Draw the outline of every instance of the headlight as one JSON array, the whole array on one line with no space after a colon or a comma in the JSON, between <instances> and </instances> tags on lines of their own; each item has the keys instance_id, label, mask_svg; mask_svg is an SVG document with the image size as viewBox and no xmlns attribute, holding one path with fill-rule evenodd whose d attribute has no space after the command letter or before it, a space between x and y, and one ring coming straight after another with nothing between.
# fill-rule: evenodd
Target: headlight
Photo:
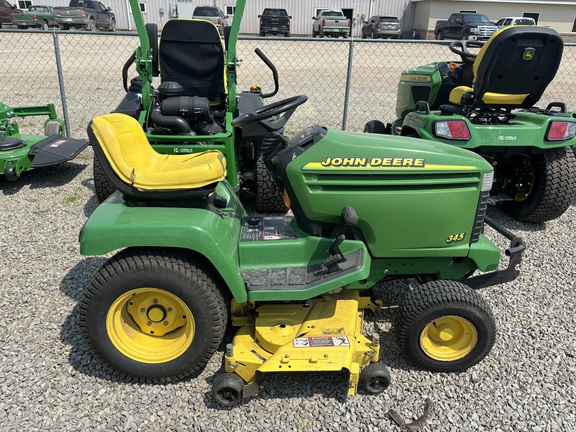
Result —
<instances>
[{"instance_id":1,"label":"headlight","mask_svg":"<svg viewBox=\"0 0 576 432\"><path fill-rule=\"evenodd\" d=\"M476 34L478 33L478 28L471 28L470 31L471 33Z\"/></svg>"}]
</instances>

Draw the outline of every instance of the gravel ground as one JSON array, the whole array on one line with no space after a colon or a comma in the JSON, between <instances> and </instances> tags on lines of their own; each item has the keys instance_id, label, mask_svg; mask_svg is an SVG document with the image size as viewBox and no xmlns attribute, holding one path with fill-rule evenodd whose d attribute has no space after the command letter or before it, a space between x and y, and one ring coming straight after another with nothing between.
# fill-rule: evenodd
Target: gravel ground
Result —
<instances>
[{"instance_id":1,"label":"gravel ground","mask_svg":"<svg viewBox=\"0 0 576 432\"><path fill-rule=\"evenodd\" d=\"M0 178L0 305L2 312L0 319L0 431L28 430L148 430L339 431L365 431L400 430L385 413L392 407L409 421L422 414L427 396L435 405L424 431L576 431L576 395L575 280L576 201L562 218L542 225L518 224L496 209L490 209L490 215L526 240L528 247L518 280L481 291L493 308L499 331L496 345L488 357L467 372L454 374L432 373L413 368L399 352L390 327L391 309L369 317L365 324L369 333L376 329L381 335L381 361L390 367L393 383L381 396L361 394L346 398L347 377L343 374L298 374L273 376L261 394L232 409L220 409L211 398L211 383L222 367L223 347L215 354L205 369L192 379L169 385L141 385L117 378L91 356L79 330L79 302L90 279L105 260L101 257L84 257L79 254L78 232L97 204L93 190L91 149L87 149L73 162L27 173L14 184ZM378 293L391 306L405 286L398 282L381 286ZM503 248L506 244L489 229L487 234Z\"/></svg>"}]
</instances>

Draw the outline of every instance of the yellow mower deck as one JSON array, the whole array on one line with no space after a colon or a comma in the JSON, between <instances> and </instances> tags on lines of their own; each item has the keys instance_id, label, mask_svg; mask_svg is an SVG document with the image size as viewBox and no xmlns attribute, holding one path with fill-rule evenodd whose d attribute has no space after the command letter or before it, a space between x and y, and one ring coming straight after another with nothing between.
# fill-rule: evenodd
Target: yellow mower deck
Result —
<instances>
[{"instance_id":1,"label":"yellow mower deck","mask_svg":"<svg viewBox=\"0 0 576 432\"><path fill-rule=\"evenodd\" d=\"M240 305L233 305L232 321L235 326L242 326L234 337L232 347L228 349L225 358L225 369L238 375L248 383L252 383L258 373L277 372L329 371L350 370L349 396L357 393L361 367L379 359L379 345L377 336L371 340L362 335L362 326L365 308L377 312L382 304L372 302L369 297L361 297L357 291L344 291L323 298L309 301L303 304L276 304L264 305L257 308L255 321L250 322L249 317L242 313Z\"/></svg>"}]
</instances>

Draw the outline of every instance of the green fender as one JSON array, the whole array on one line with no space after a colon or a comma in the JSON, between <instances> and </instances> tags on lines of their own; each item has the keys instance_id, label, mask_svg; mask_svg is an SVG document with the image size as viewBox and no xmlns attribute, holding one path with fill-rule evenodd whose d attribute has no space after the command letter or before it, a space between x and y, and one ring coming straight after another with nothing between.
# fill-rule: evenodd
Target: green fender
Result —
<instances>
[{"instance_id":1,"label":"green fender","mask_svg":"<svg viewBox=\"0 0 576 432\"><path fill-rule=\"evenodd\" d=\"M242 207L234 198L228 200L230 207L223 209L223 217L203 208L185 207L171 207L137 206L126 203L117 191L96 209L84 225L80 234L81 254L86 255L103 255L120 249L136 247L178 248L194 251L203 256L211 263L227 285L235 300L240 303L247 302L247 293L239 271L238 247L241 230Z\"/></svg>"}]
</instances>

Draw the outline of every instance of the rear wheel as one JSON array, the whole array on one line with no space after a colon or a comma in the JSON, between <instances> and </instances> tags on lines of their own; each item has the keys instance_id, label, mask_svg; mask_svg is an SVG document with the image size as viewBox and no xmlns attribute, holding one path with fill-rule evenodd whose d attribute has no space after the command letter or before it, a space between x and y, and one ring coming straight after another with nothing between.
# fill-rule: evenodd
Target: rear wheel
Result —
<instances>
[{"instance_id":1,"label":"rear wheel","mask_svg":"<svg viewBox=\"0 0 576 432\"><path fill-rule=\"evenodd\" d=\"M263 213L286 213L288 210L283 198L283 193L279 188L267 168L263 160L262 156L258 156L256 163L256 211Z\"/></svg>"},{"instance_id":2,"label":"rear wheel","mask_svg":"<svg viewBox=\"0 0 576 432\"><path fill-rule=\"evenodd\" d=\"M440 32L437 32L436 37L437 40L444 40L444 36L442 31L438 31Z\"/></svg>"},{"instance_id":3,"label":"rear wheel","mask_svg":"<svg viewBox=\"0 0 576 432\"><path fill-rule=\"evenodd\" d=\"M115 187L106 174L96 155L94 155L93 165L93 169L94 187L98 202L101 203L111 195L116 189Z\"/></svg>"},{"instance_id":4,"label":"rear wheel","mask_svg":"<svg viewBox=\"0 0 576 432\"><path fill-rule=\"evenodd\" d=\"M448 372L465 370L482 360L490 351L495 342L496 330L495 320L488 304L478 293L462 283L444 280L430 282L420 286L409 292L401 302L397 314L397 331L400 346L417 365L433 371Z\"/></svg>"},{"instance_id":5,"label":"rear wheel","mask_svg":"<svg viewBox=\"0 0 576 432\"><path fill-rule=\"evenodd\" d=\"M43 30L47 30L49 29L49 25L47 21L45 20L43 20L41 24L41 27L39 27Z\"/></svg>"},{"instance_id":6,"label":"rear wheel","mask_svg":"<svg viewBox=\"0 0 576 432\"><path fill-rule=\"evenodd\" d=\"M115 19L112 18L110 22L109 30L112 32L115 32L117 27L116 28L116 23Z\"/></svg>"},{"instance_id":7,"label":"rear wheel","mask_svg":"<svg viewBox=\"0 0 576 432\"><path fill-rule=\"evenodd\" d=\"M109 260L93 278L81 306L80 321L83 333L94 352L108 364L122 374L135 377L144 382L167 382L187 377L204 367L222 340L227 322L227 308L223 294L218 288L217 278L208 271L205 263L185 254L163 250L141 249L137 250L125 250Z\"/></svg>"},{"instance_id":8,"label":"rear wheel","mask_svg":"<svg viewBox=\"0 0 576 432\"><path fill-rule=\"evenodd\" d=\"M569 147L548 150L539 155L533 155L516 168L522 171L523 176L513 201L504 202L503 209L511 216L522 221L532 223L540 223L560 217L569 207L576 193L576 184L574 180L576 176L576 158Z\"/></svg>"},{"instance_id":9,"label":"rear wheel","mask_svg":"<svg viewBox=\"0 0 576 432\"><path fill-rule=\"evenodd\" d=\"M383 122L382 122L378 120L372 120L368 122L367 122L364 128L364 132L366 133L385 134L386 132L386 127Z\"/></svg>"},{"instance_id":10,"label":"rear wheel","mask_svg":"<svg viewBox=\"0 0 576 432\"><path fill-rule=\"evenodd\" d=\"M87 26L86 24L86 30L89 31L95 31L96 27L95 22L93 19L91 19L88 22Z\"/></svg>"},{"instance_id":11,"label":"rear wheel","mask_svg":"<svg viewBox=\"0 0 576 432\"><path fill-rule=\"evenodd\" d=\"M371 39L376 39L377 37L373 29L371 31Z\"/></svg>"}]
</instances>

